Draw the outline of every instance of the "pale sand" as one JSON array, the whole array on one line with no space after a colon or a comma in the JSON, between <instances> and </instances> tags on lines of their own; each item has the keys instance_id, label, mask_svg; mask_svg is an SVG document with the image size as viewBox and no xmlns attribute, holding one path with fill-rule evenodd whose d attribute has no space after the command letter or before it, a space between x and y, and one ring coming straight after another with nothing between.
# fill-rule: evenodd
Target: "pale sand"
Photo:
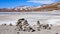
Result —
<instances>
[{"instance_id":1,"label":"pale sand","mask_svg":"<svg viewBox=\"0 0 60 34\"><path fill-rule=\"evenodd\" d=\"M59 33L60 34L60 26L55 26L51 28L53 29L49 30L45 29L40 31L30 32L19 31L17 31L15 30L16 26L0 26L0 34L17 34L17 32L19 32L19 34L54 34Z\"/></svg>"}]
</instances>

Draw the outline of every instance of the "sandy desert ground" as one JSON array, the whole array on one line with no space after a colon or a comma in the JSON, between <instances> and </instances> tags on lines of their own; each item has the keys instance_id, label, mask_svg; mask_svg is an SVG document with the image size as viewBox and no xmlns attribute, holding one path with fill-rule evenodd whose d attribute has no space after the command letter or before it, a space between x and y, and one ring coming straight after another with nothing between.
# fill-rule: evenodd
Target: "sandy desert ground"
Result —
<instances>
[{"instance_id":1,"label":"sandy desert ground","mask_svg":"<svg viewBox=\"0 0 60 34\"><path fill-rule=\"evenodd\" d=\"M19 31L15 30L16 26L4 26L0 25L0 34L60 34L60 26L55 26L51 27L51 30L43 29L40 31L31 32Z\"/></svg>"}]
</instances>

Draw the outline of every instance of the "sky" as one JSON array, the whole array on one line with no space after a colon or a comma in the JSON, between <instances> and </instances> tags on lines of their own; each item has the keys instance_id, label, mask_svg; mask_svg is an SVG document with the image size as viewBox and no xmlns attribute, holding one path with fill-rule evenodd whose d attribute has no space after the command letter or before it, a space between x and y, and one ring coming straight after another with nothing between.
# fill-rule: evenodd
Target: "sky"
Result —
<instances>
[{"instance_id":1,"label":"sky","mask_svg":"<svg viewBox=\"0 0 60 34\"><path fill-rule=\"evenodd\" d=\"M19 6L25 6L23 5L28 6L41 6L43 4L50 4L56 2L60 2L60 0L0 0L0 8L13 8Z\"/></svg>"}]
</instances>

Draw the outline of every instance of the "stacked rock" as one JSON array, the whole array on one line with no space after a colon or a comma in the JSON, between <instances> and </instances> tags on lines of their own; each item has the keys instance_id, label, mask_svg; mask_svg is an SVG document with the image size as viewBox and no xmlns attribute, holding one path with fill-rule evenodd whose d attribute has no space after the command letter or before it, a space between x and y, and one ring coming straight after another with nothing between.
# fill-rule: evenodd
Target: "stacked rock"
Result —
<instances>
[{"instance_id":1,"label":"stacked rock","mask_svg":"<svg viewBox=\"0 0 60 34\"><path fill-rule=\"evenodd\" d=\"M17 23L17 27L19 31L30 31L28 32L32 31L31 32L35 31L28 23L28 21L23 18L21 19L19 19Z\"/></svg>"},{"instance_id":2,"label":"stacked rock","mask_svg":"<svg viewBox=\"0 0 60 34\"><path fill-rule=\"evenodd\" d=\"M46 24L41 24L40 21L37 21L37 30L40 31L42 29L46 29L50 30L52 25Z\"/></svg>"},{"instance_id":3,"label":"stacked rock","mask_svg":"<svg viewBox=\"0 0 60 34\"><path fill-rule=\"evenodd\" d=\"M40 23L41 22L37 21L37 30L40 31L41 25L40 27Z\"/></svg>"}]
</instances>

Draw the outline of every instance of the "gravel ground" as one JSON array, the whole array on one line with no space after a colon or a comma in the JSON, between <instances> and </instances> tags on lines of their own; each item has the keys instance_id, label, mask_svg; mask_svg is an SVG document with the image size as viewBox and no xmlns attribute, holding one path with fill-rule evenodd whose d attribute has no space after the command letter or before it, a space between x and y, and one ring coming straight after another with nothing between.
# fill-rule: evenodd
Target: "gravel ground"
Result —
<instances>
[{"instance_id":1,"label":"gravel ground","mask_svg":"<svg viewBox=\"0 0 60 34\"><path fill-rule=\"evenodd\" d=\"M40 31L30 32L18 31L15 30L16 26L0 26L0 34L60 34L60 26L59 26L50 27L53 29L49 30L45 29Z\"/></svg>"}]
</instances>

